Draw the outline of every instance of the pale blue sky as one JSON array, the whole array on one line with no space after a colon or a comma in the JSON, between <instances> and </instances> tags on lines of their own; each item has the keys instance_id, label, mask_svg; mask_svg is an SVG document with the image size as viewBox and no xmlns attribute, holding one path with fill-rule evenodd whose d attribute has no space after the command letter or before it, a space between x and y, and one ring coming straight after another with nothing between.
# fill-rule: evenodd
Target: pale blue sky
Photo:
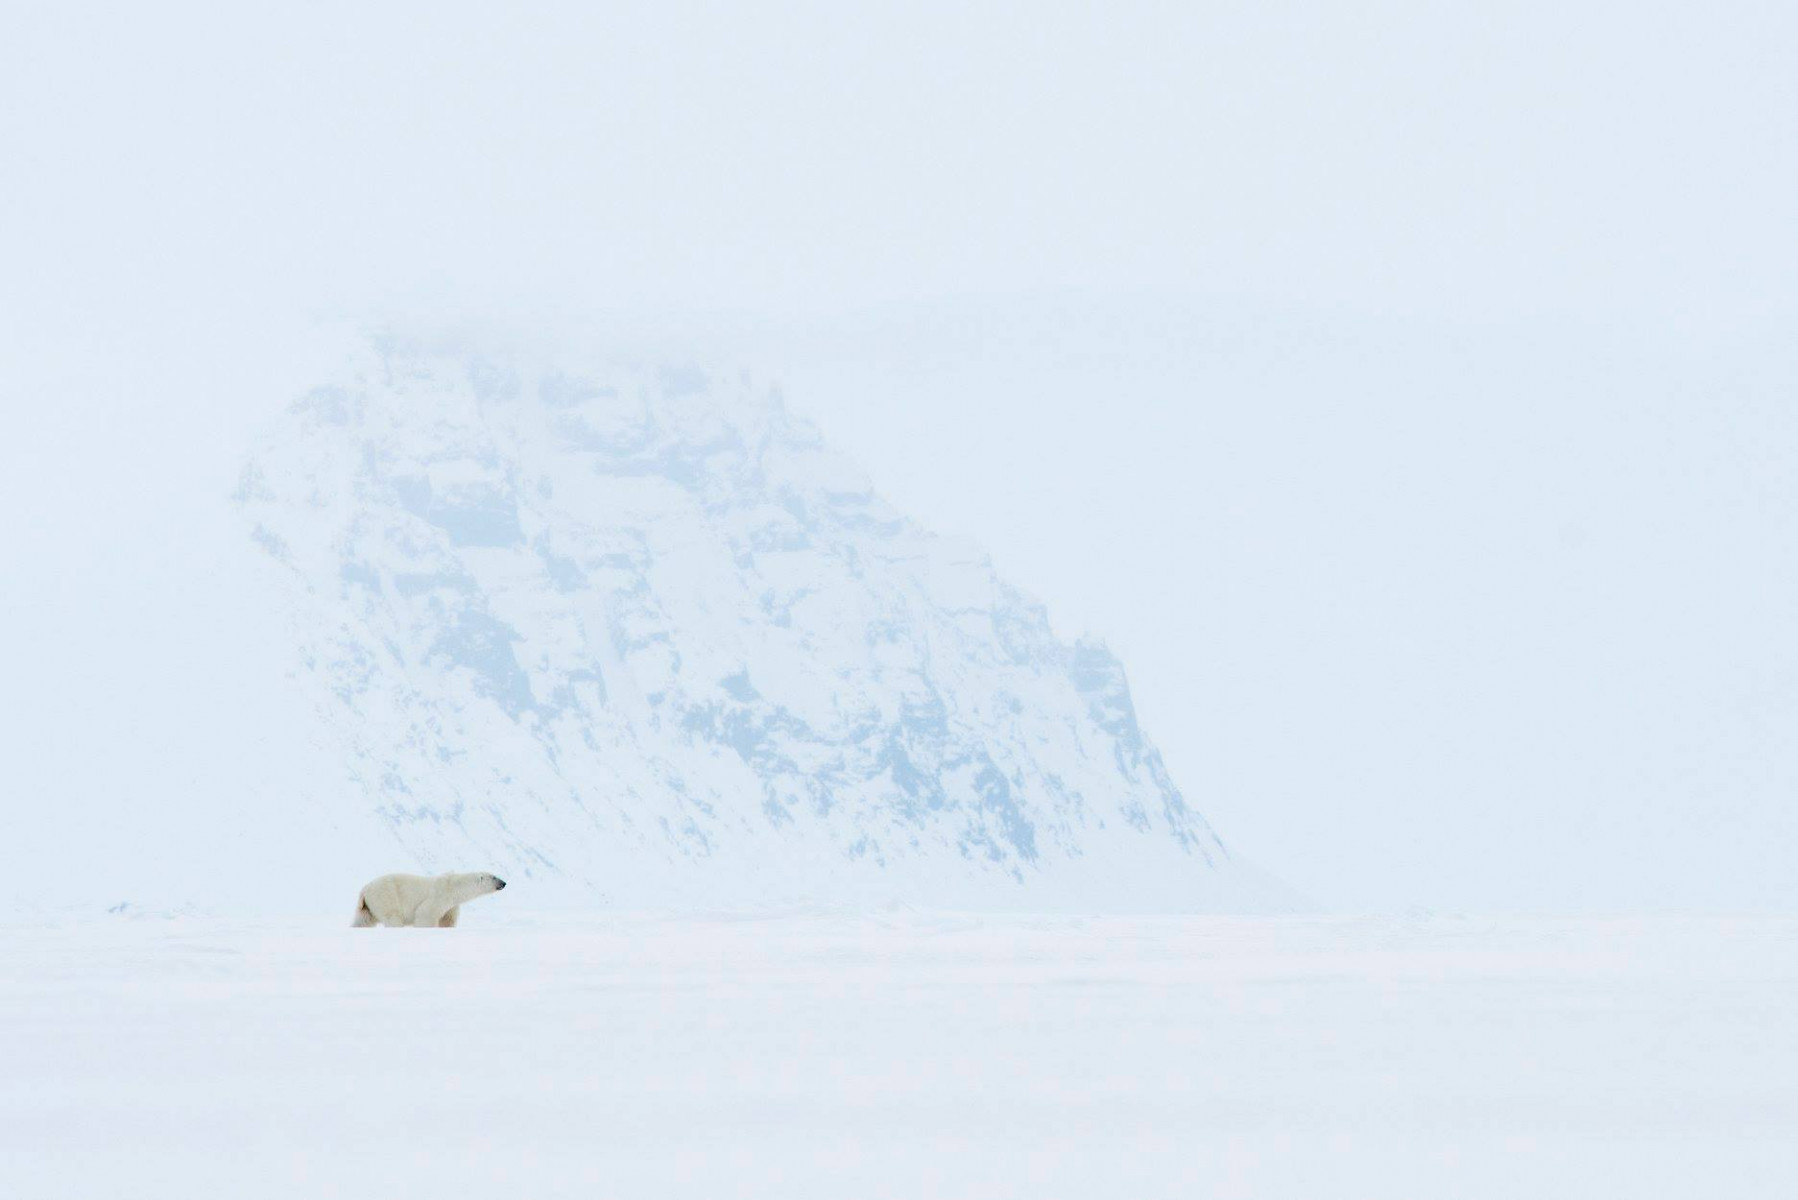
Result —
<instances>
[{"instance_id":1,"label":"pale blue sky","mask_svg":"<svg viewBox=\"0 0 1798 1200\"><path fill-rule=\"evenodd\" d=\"M639 353L751 364L863 463L892 500L933 526L979 539L1070 635L1090 627L1120 650L1176 778L1229 841L1297 885L1343 905L1603 908L1798 904L1798 363L1788 341L1798 317L1798 16L1781 4L909 5L306 5L277 16L236 7L9 5L0 23L0 376L13 426L0 451L8 608L35 636L2 693L42 737L132 663L183 680L195 712L223 707L179 632L186 621L250 645L255 627L193 587L237 536L219 505L253 426L304 373L301 331L318 318L560 329Z\"/></svg>"}]
</instances>

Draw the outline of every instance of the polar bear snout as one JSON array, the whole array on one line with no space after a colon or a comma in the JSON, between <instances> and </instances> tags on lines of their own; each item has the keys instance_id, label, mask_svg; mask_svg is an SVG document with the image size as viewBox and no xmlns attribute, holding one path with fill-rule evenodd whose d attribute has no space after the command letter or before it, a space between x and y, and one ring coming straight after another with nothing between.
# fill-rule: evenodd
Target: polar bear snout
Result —
<instances>
[{"instance_id":1,"label":"polar bear snout","mask_svg":"<svg viewBox=\"0 0 1798 1200\"><path fill-rule=\"evenodd\" d=\"M503 890L507 885L506 881L496 878L494 880L495 886L495 890Z\"/></svg>"}]
</instances>

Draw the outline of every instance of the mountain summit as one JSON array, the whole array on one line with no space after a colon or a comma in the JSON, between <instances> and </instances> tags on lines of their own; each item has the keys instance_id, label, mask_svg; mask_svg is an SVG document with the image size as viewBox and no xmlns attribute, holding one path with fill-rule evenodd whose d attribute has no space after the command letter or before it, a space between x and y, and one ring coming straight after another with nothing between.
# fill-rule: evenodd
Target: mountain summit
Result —
<instances>
[{"instance_id":1,"label":"mountain summit","mask_svg":"<svg viewBox=\"0 0 1798 1200\"><path fill-rule=\"evenodd\" d=\"M299 398L245 471L235 498L292 606L297 678L327 730L319 744L342 768L342 820L384 828L404 857L432 871L473 864L563 895L625 905L896 901L941 906L1194 909L1254 906L1265 893L1256 873L1238 866L1174 784L1137 720L1123 666L1100 642L1058 640L1041 606L1003 580L977 549L928 533L894 511L775 394L694 371L559 368L375 342L342 377Z\"/></svg>"}]
</instances>

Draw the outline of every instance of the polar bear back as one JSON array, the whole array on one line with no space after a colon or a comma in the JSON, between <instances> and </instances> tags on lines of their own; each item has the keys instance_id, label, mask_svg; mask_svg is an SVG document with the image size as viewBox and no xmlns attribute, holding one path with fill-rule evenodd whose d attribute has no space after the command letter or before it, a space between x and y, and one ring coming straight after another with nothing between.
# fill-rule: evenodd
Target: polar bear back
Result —
<instances>
[{"instance_id":1,"label":"polar bear back","mask_svg":"<svg viewBox=\"0 0 1798 1200\"><path fill-rule=\"evenodd\" d=\"M361 906L373 919L368 923L392 926L408 926L416 924L422 910L428 906L439 891L436 878L411 874L398 873L381 876L363 887L360 897Z\"/></svg>"}]
</instances>

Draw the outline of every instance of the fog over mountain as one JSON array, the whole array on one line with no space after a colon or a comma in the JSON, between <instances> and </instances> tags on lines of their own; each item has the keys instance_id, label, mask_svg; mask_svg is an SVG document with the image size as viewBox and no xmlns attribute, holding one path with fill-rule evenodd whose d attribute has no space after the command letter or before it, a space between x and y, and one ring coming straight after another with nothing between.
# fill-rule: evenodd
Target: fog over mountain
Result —
<instances>
[{"instance_id":1,"label":"fog over mountain","mask_svg":"<svg viewBox=\"0 0 1798 1200\"><path fill-rule=\"evenodd\" d=\"M12 633L0 672L2 898L262 894L276 871L292 904L314 911L389 864L395 827L364 818L340 740L295 668L294 577L244 536L255 520L229 501L252 447L297 429L270 418L291 399L348 377L310 359L339 329L472 330L481 338L601 344L601 361L749 367L873 479L881 496L924 529L974 540L1048 608L1061 639L1095 629L1128 669L1133 703L1183 794L1239 853L1329 903L1359 910L1790 911L1798 899L1798 425L1798 247L1788 214L1798 207L1798 7L1749 0L1714 6L1550 5L1296 9L1276 5L796 6L392 4L222 11L180 3L10 6L0 18L0 198L1 606ZM623 382L550 352L528 370Z\"/></svg>"},{"instance_id":2,"label":"fog over mountain","mask_svg":"<svg viewBox=\"0 0 1798 1200\"><path fill-rule=\"evenodd\" d=\"M295 681L324 733L322 749L344 783L331 807L335 823L391 836L395 858L434 870L476 864L527 878L560 897L630 904L892 901L1044 907L1191 909L1267 905L1277 892L1236 862L1172 779L1136 718L1124 667L1101 641L1059 639L1042 605L1000 577L978 547L934 536L894 510L765 384L686 369L568 365L376 339L343 373L298 397L245 469L235 497L251 545L291 606Z\"/></svg>"}]
</instances>

